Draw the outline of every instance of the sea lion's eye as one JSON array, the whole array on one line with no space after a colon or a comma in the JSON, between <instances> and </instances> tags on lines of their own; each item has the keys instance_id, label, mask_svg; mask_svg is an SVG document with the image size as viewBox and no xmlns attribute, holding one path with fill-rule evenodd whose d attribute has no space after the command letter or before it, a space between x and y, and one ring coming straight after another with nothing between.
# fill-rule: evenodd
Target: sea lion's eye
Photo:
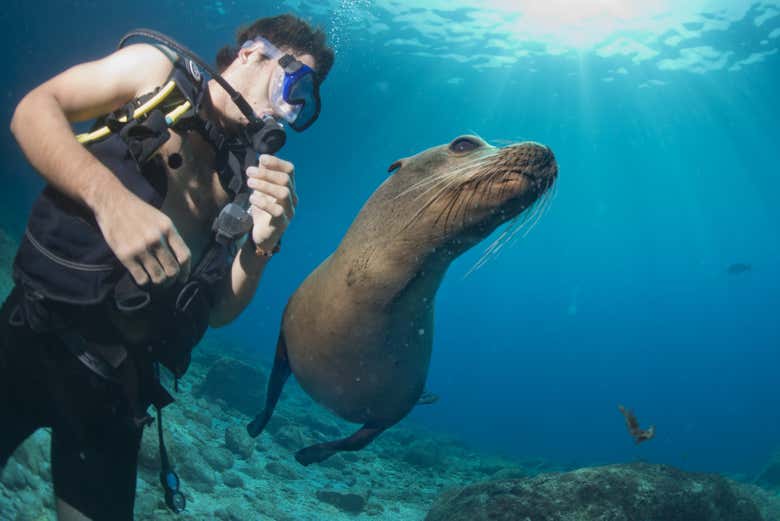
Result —
<instances>
[{"instance_id":1,"label":"sea lion's eye","mask_svg":"<svg viewBox=\"0 0 780 521\"><path fill-rule=\"evenodd\" d=\"M400 160L396 160L388 169L388 173L391 173L400 168L401 168L402 164L402 161Z\"/></svg>"},{"instance_id":2,"label":"sea lion's eye","mask_svg":"<svg viewBox=\"0 0 780 521\"><path fill-rule=\"evenodd\" d=\"M465 137L461 137L452 142L449 148L451 151L460 153L467 152L477 149L481 145L471 138Z\"/></svg>"}]
</instances>

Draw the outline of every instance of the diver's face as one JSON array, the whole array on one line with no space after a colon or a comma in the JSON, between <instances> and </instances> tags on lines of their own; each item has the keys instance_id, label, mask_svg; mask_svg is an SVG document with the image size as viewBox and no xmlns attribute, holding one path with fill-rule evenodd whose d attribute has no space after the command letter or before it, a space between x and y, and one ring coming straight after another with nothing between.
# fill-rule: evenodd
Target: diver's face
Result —
<instances>
[{"instance_id":1,"label":"diver's face","mask_svg":"<svg viewBox=\"0 0 780 521\"><path fill-rule=\"evenodd\" d=\"M227 80L246 100L258 116L271 115L281 119L281 114L276 114L269 98L269 90L271 79L279 67L277 60L264 57L259 49L249 49L240 50L237 58L224 76ZM246 118L232 102L225 107L227 117L231 122L243 125L247 123ZM309 54L294 54L293 56L299 61L316 70L314 57Z\"/></svg>"}]
</instances>

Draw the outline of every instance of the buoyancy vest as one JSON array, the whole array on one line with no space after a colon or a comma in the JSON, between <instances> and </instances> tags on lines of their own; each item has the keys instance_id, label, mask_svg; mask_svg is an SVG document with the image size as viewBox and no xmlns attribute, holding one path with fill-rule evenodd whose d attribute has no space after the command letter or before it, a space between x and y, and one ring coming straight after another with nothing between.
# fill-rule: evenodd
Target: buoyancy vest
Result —
<instances>
[{"instance_id":1,"label":"buoyancy vest","mask_svg":"<svg viewBox=\"0 0 780 521\"><path fill-rule=\"evenodd\" d=\"M51 309L66 310L66 324L78 324L85 337L91 336L90 323L117 317L131 321L143 321L147 334L141 338L122 337L121 342L131 349L141 347L178 377L184 374L190 362L190 353L207 329L210 311L214 304L216 287L225 276L235 251L235 245L214 244L208 249L188 280L166 288L143 289L135 286L129 274L110 249L90 211L50 186L46 186L34 203L14 263L14 280L36 305L27 320L41 328L51 327ZM167 83L156 91L131 102L115 112L97 120L90 134L79 136L86 148L112 172L129 191L156 208L161 208L166 194L166 168L157 151L170 136L169 128L182 132L196 131L208 135L208 127L198 114L206 90L206 81L193 61L165 50L175 64ZM166 87L170 91L159 104L139 115L137 110ZM78 319L80 313L90 313L88 321ZM104 316L91 316L103 309Z\"/></svg>"}]
</instances>

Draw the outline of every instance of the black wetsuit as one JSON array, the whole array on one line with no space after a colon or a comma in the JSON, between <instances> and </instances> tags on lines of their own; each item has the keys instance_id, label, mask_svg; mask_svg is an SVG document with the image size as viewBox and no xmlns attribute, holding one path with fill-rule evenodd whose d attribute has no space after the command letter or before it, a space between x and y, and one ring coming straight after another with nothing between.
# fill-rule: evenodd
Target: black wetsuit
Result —
<instances>
[{"instance_id":1,"label":"black wetsuit","mask_svg":"<svg viewBox=\"0 0 780 521\"><path fill-rule=\"evenodd\" d=\"M48 186L34 205L14 263L15 287L2 306L0 327L0 471L14 451L38 427L52 428L52 474L56 495L95 521L132 521L135 493L137 458L143 425L153 419L145 413L151 403L160 409L173 400L155 377L159 364L169 369L178 379L189 365L191 351L204 335L217 290L235 257L237 242L212 241L188 280L164 288L138 289L103 238L93 214ZM173 56L174 68L171 75L181 93L142 119L120 124L120 115L131 114L144 100L138 99L95 124L112 126L113 134L88 145L89 150L136 196L160 209L165 198L167 174L157 151L170 132L165 117L169 102L190 101L192 108L171 128L179 132L199 132L218 149L217 173L242 185L242 168L230 168L227 143L214 125L199 119L197 108L206 91L206 80L190 61ZM142 338L125 336L118 322L146 325Z\"/></svg>"},{"instance_id":2,"label":"black wetsuit","mask_svg":"<svg viewBox=\"0 0 780 521\"><path fill-rule=\"evenodd\" d=\"M55 494L94 521L119 521L132 520L135 495L137 460L142 428L132 421L132 408L123 389L119 385L100 378L73 356L60 339L52 333L36 333L18 317L18 307L23 297L20 290L14 289L3 305L0 314L0 430L0 470L4 467L14 450L37 429L48 426L52 432L51 469ZM151 367L130 369L135 370L142 379L148 378ZM150 397L140 396L140 403L145 409L150 403ZM7 519L1 511L0 519Z\"/></svg>"}]
</instances>

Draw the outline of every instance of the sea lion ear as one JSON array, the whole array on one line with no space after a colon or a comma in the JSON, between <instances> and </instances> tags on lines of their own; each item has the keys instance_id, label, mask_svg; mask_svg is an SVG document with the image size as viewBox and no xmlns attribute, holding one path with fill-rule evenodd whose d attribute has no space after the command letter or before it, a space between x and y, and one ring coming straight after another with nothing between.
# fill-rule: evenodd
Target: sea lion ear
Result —
<instances>
[{"instance_id":1,"label":"sea lion ear","mask_svg":"<svg viewBox=\"0 0 780 521\"><path fill-rule=\"evenodd\" d=\"M388 173L391 173L398 169L402 167L402 160L396 160L388 169Z\"/></svg>"}]
</instances>

